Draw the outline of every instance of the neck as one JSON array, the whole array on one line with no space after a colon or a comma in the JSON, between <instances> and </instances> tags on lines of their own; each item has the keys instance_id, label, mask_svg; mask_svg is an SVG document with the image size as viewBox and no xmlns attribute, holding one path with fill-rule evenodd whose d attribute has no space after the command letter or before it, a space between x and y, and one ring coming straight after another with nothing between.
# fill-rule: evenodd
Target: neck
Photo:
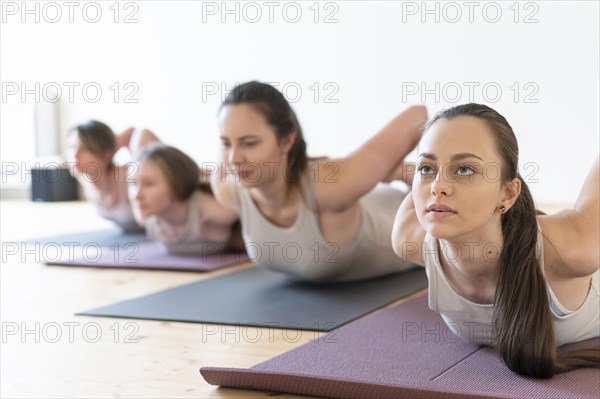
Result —
<instances>
[{"instance_id":1,"label":"neck","mask_svg":"<svg viewBox=\"0 0 600 399\"><path fill-rule=\"evenodd\" d=\"M481 303L493 303L503 244L503 238L498 220L498 226L494 223L488 227L461 237L455 237L451 239L439 239L439 246L440 262L447 277L460 292L468 298Z\"/></svg>"},{"instance_id":2,"label":"neck","mask_svg":"<svg viewBox=\"0 0 600 399\"><path fill-rule=\"evenodd\" d=\"M118 179L121 177L117 175L118 171L114 168L112 169L106 168L93 173L82 175L83 180L86 184L82 184L86 190L86 192L98 201L106 206L110 207L117 199L119 195L118 191Z\"/></svg>"},{"instance_id":3,"label":"neck","mask_svg":"<svg viewBox=\"0 0 600 399\"><path fill-rule=\"evenodd\" d=\"M110 168L107 166L102 169L88 168L90 173L86 173L85 177L90 183L101 191L103 191L109 187L111 187L113 182L119 176L116 173L116 168Z\"/></svg>"},{"instance_id":4,"label":"neck","mask_svg":"<svg viewBox=\"0 0 600 399\"><path fill-rule=\"evenodd\" d=\"M271 208L275 208L279 209L284 208L294 201L295 203L295 196L297 188L293 186L291 188L281 174L277 174L275 178L271 181L258 187L254 187L249 190L252 198L257 202Z\"/></svg>"},{"instance_id":5,"label":"neck","mask_svg":"<svg viewBox=\"0 0 600 399\"><path fill-rule=\"evenodd\" d=\"M179 226L185 224L187 220L188 212L188 201L175 201L168 209L163 212L158 216L162 219L168 224L174 226ZM195 204L191 204L192 206Z\"/></svg>"}]
</instances>

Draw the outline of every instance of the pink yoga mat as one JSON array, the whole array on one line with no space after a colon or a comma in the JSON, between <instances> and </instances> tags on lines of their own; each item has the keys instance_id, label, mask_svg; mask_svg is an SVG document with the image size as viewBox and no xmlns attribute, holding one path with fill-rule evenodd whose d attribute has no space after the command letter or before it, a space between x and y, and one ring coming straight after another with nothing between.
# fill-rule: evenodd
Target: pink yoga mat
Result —
<instances>
[{"instance_id":1,"label":"pink yoga mat","mask_svg":"<svg viewBox=\"0 0 600 399\"><path fill-rule=\"evenodd\" d=\"M101 248L99 252L97 248L89 248L88 253L80 256L66 255L58 261L48 261L47 264L52 265L88 267L131 269L139 269L206 272L250 261L245 253L221 253L206 255L199 254L189 255L169 254L161 244L156 242L143 242L141 243L129 243L116 249Z\"/></svg>"},{"instance_id":2,"label":"pink yoga mat","mask_svg":"<svg viewBox=\"0 0 600 399\"><path fill-rule=\"evenodd\" d=\"M600 398L600 369L581 369L557 375L547 380L528 378L513 373L503 365L495 350L465 343L450 332L438 315L428 309L426 294L397 306L348 324L314 341L248 369L217 368L205 367L199 370L209 384L239 388L254 389L337 398L491 398ZM576 345L600 345L600 339L593 339Z\"/></svg>"}]
</instances>

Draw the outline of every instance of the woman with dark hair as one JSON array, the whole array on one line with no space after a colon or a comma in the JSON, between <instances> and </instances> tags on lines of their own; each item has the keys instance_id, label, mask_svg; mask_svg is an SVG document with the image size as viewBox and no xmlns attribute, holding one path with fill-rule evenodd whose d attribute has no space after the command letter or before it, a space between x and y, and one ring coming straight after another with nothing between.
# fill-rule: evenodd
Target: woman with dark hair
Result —
<instances>
[{"instance_id":1,"label":"woman with dark hair","mask_svg":"<svg viewBox=\"0 0 600 399\"><path fill-rule=\"evenodd\" d=\"M402 159L414 148L420 137L427 117L426 108L419 106L410 108L398 116L359 149L347 157L333 160L308 158L302 131L296 115L283 95L272 86L254 81L237 86L225 99L219 112L219 122L223 163L219 173L213 175L212 184L216 198L239 215L246 247L250 258L267 267L310 281L346 281L372 278L408 269L414 266L398 259L392 250L390 238L394 213L407 193L384 185L376 187L377 183L403 176Z\"/></svg>"},{"instance_id":2,"label":"woman with dark hair","mask_svg":"<svg viewBox=\"0 0 600 399\"><path fill-rule=\"evenodd\" d=\"M118 165L113 162L113 158L118 149L122 147L127 147L134 129L130 128L118 136L114 134L111 128L102 122L91 120L72 129L68 138L69 144L69 152L68 157L73 166L69 170L82 186L84 190L86 198L95 205L99 215L114 222L126 231L142 230L141 226L137 223L132 212L127 192L127 187L128 170L127 165ZM153 134L149 131L145 130L149 134Z\"/></svg>"},{"instance_id":3,"label":"woman with dark hair","mask_svg":"<svg viewBox=\"0 0 600 399\"><path fill-rule=\"evenodd\" d=\"M136 161L135 169L131 175L129 194L134 205L133 210L139 224L144 226L149 239L160 241L170 253L202 253L207 254L230 250L244 250L237 214L216 201L212 193L208 178L199 168L195 161L177 148L163 144L151 132L142 132L140 137L133 136L132 150ZM136 146L142 149L136 151Z\"/></svg>"},{"instance_id":4,"label":"woman with dark hair","mask_svg":"<svg viewBox=\"0 0 600 399\"><path fill-rule=\"evenodd\" d=\"M518 172L518 145L512 128L503 116L487 106L476 104L465 104L443 111L431 121L418 147L418 160L411 193L406 197L397 213L392 238L395 251L401 259L423 265L429 278L429 307L440 313L449 328L464 339L497 348L505 364L517 373L535 377L546 377L578 367L600 367L600 348L557 352L557 346L598 336L600 332L599 234L599 166L597 158L573 209L550 215L537 213L529 189Z\"/></svg>"}]
</instances>

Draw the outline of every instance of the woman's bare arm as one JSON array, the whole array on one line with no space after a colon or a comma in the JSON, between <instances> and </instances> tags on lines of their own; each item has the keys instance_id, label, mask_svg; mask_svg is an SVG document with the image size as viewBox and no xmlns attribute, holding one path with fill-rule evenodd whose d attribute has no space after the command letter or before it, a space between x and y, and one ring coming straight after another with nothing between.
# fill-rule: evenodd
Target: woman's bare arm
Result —
<instances>
[{"instance_id":1,"label":"woman's bare arm","mask_svg":"<svg viewBox=\"0 0 600 399\"><path fill-rule=\"evenodd\" d=\"M390 176L404 158L417 144L422 134L424 125L427 119L427 112L425 106L413 106L400 114L395 118L379 132L353 153L346 157L330 161L318 162L318 174L319 178L315 185L317 198L320 209L342 210L351 206L374 187L378 183Z\"/></svg>"},{"instance_id":2,"label":"woman's bare arm","mask_svg":"<svg viewBox=\"0 0 600 399\"><path fill-rule=\"evenodd\" d=\"M412 193L409 193L405 198L399 208L395 218L391 239L394 251L402 260L418 264L424 266L424 261L422 255L422 248L426 233L421 226L416 215Z\"/></svg>"},{"instance_id":3,"label":"woman's bare arm","mask_svg":"<svg viewBox=\"0 0 600 399\"><path fill-rule=\"evenodd\" d=\"M538 217L544 233L561 259L555 265L555 273L567 277L580 277L589 276L599 269L600 263L599 243L600 239L600 201L599 197L600 175L600 165L597 157L584 183L573 209L565 210L553 215L542 215Z\"/></svg>"},{"instance_id":4,"label":"woman's bare arm","mask_svg":"<svg viewBox=\"0 0 600 399\"><path fill-rule=\"evenodd\" d=\"M210 184L215 199L223 206L235 211L237 216L238 209L237 211L236 199L234 198L235 184L232 180L228 180L227 177L232 175L227 173L224 166L216 170L215 173L210 176Z\"/></svg>"},{"instance_id":5,"label":"woman's bare arm","mask_svg":"<svg viewBox=\"0 0 600 399\"><path fill-rule=\"evenodd\" d=\"M155 142L159 142L161 141L158 136L151 131L147 129L141 130L134 130L130 135L130 139L127 144L127 145L132 155L135 159L140 152L144 148L149 144Z\"/></svg>"}]
</instances>

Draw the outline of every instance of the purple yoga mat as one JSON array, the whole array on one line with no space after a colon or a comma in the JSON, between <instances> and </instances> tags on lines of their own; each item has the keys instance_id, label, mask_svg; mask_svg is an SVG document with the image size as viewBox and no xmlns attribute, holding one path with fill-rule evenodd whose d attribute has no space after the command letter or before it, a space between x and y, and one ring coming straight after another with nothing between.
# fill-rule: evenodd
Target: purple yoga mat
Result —
<instances>
[{"instance_id":1,"label":"purple yoga mat","mask_svg":"<svg viewBox=\"0 0 600 399\"><path fill-rule=\"evenodd\" d=\"M121 247L101 248L99 252L98 248L91 248L88 253L81 256L74 256L70 254L59 260L45 263L51 265L110 268L129 269L138 269L206 272L250 261L245 253L221 253L206 255L200 254L184 255L168 253L162 244L155 242L143 242L141 243L129 243Z\"/></svg>"},{"instance_id":2,"label":"purple yoga mat","mask_svg":"<svg viewBox=\"0 0 600 399\"><path fill-rule=\"evenodd\" d=\"M600 398L600 369L581 369L557 375L547 380L522 377L510 371L501 361L497 353L489 348L472 345L462 341L451 333L437 314L428 309L426 294L402 304L348 324L316 340L248 369L216 368L206 367L199 370L209 384L239 388L254 389L337 398L525 398ZM600 345L600 339L585 341L584 345Z\"/></svg>"}]
</instances>

